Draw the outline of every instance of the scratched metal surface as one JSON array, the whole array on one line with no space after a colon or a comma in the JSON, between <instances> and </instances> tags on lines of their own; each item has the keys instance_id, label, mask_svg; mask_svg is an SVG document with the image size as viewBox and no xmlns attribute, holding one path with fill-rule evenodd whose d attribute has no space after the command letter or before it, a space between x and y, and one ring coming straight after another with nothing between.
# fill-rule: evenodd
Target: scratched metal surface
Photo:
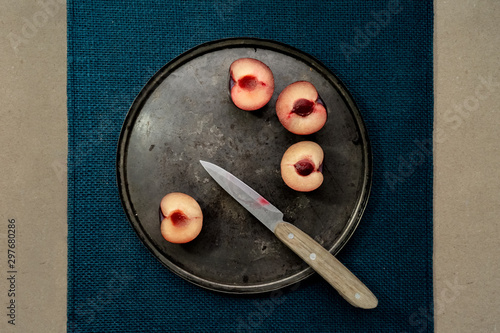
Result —
<instances>
[{"instance_id":1,"label":"scratched metal surface","mask_svg":"<svg viewBox=\"0 0 500 333\"><path fill-rule=\"evenodd\" d=\"M125 212L141 240L159 260L175 273L196 284L213 290L236 293L266 292L292 284L310 275L312 271L268 230L215 183L201 166L199 159L212 162L233 173L284 212L285 220L301 228L333 253L338 252L355 230L367 201L371 182L371 154L367 135L358 110L344 87L329 70L309 56L282 44L252 39L232 39L212 42L191 50L170 62L152 78L134 102L125 120L119 142L117 161L118 185ZM289 84L299 80L307 80L313 83L327 106L328 120L324 128L311 136L297 136L285 130L276 117L274 106L279 92ZM261 60L272 69L275 79L275 92L269 104L259 111L248 112L237 109L228 96L228 70L231 62L242 57L251 57ZM175 190L192 196L199 202L204 214L204 224L201 234L192 242L182 245L168 243L161 237L158 213L159 202L164 195ZM319 189L309 193L299 193L288 188L281 179L279 166L282 154L292 143L309 139L320 144L325 152L324 171L325 181Z\"/></svg>"}]
</instances>

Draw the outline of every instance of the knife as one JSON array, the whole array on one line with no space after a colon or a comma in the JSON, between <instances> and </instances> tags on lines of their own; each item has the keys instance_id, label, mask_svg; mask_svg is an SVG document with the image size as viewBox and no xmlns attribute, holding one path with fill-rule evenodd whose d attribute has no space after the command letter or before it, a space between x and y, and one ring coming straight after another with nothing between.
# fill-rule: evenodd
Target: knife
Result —
<instances>
[{"instance_id":1,"label":"knife","mask_svg":"<svg viewBox=\"0 0 500 333\"><path fill-rule=\"evenodd\" d=\"M283 221L284 214L277 208L250 187L229 172L212 163L200 160L201 164L214 180L237 201L277 236L282 242L302 259L338 291L341 296L353 306L365 309L371 309L377 307L378 301L374 294L351 272L329 252L308 235L290 223Z\"/></svg>"}]
</instances>

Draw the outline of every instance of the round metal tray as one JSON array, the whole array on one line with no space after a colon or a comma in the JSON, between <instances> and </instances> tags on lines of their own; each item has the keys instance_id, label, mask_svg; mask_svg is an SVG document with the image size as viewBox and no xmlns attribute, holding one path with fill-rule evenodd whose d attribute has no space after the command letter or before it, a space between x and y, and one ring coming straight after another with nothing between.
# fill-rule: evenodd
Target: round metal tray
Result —
<instances>
[{"instance_id":1,"label":"round metal tray","mask_svg":"<svg viewBox=\"0 0 500 333\"><path fill-rule=\"evenodd\" d=\"M272 41L248 38L234 38L210 42L199 46L172 60L152 77L134 101L124 122L118 145L117 168L118 186L123 206L130 222L141 240L157 259L172 271L190 282L212 290L233 293L252 293L267 292L293 284L314 273L309 267L277 239L274 235L216 184L201 166L199 160L211 161L229 171L260 193L283 212L286 220L298 226L334 254L342 248L357 227L369 196L372 170L369 139L358 108L342 82L327 68L312 57L292 47ZM289 83L305 79L315 85L328 110L328 119L325 127L313 135L299 136L286 131L279 122L274 107L278 95ZM228 93L229 65L242 56L260 59L272 69L275 79L275 92L269 104L259 111L248 112L237 109L231 101ZM204 224L201 234L193 241L183 245L167 243L161 235L158 210L161 197L173 191L188 193L199 202L204 214ZM287 187L281 179L279 165L284 152L292 143L309 139L320 144L324 150L324 182L319 189L308 193L295 192Z\"/></svg>"}]
</instances>

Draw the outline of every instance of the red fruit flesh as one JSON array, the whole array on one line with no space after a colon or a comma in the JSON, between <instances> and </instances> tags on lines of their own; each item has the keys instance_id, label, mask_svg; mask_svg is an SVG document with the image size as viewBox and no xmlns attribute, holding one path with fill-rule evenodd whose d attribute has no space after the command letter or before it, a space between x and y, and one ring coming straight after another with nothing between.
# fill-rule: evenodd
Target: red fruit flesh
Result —
<instances>
[{"instance_id":1,"label":"red fruit flesh","mask_svg":"<svg viewBox=\"0 0 500 333\"><path fill-rule=\"evenodd\" d=\"M291 112L296 114L302 117L305 117L312 113L314 109L314 105L315 103L309 100L301 98L297 100L294 104L292 109Z\"/></svg>"},{"instance_id":2,"label":"red fruit flesh","mask_svg":"<svg viewBox=\"0 0 500 333\"><path fill-rule=\"evenodd\" d=\"M172 243L186 243L191 241L198 236L201 231L203 223L203 214L199 205L195 199L186 194L178 192L172 192L163 197L160 203L160 217L161 221L160 228L160 232L165 240Z\"/></svg>"},{"instance_id":3,"label":"red fruit flesh","mask_svg":"<svg viewBox=\"0 0 500 333\"><path fill-rule=\"evenodd\" d=\"M294 166L298 174L302 176L307 176L313 172L315 168L314 169L314 165L310 160L304 159L301 160L294 164Z\"/></svg>"},{"instance_id":4,"label":"red fruit flesh","mask_svg":"<svg viewBox=\"0 0 500 333\"><path fill-rule=\"evenodd\" d=\"M324 153L321 147L317 143L310 141L301 141L290 146L283 155L280 165L282 178L286 185L290 187L291 189L302 192L309 192L318 188L322 183L324 178L322 172L320 171L323 163Z\"/></svg>"},{"instance_id":5,"label":"red fruit flesh","mask_svg":"<svg viewBox=\"0 0 500 333\"><path fill-rule=\"evenodd\" d=\"M276 113L280 122L286 129L295 134L302 135L307 135L312 134L320 130L325 125L327 118L327 112L323 101L319 98L319 94L312 83L305 81L297 81L284 88L278 97L276 104Z\"/></svg>"},{"instance_id":6,"label":"red fruit flesh","mask_svg":"<svg viewBox=\"0 0 500 333\"><path fill-rule=\"evenodd\" d=\"M272 97L274 90L274 78L269 67L262 62L258 60L250 58L240 58L232 63L229 70L230 74L229 86L231 99L235 106L243 110L250 111L258 110L266 105Z\"/></svg>"},{"instance_id":7,"label":"red fruit flesh","mask_svg":"<svg viewBox=\"0 0 500 333\"><path fill-rule=\"evenodd\" d=\"M177 226L181 226L185 225L188 220L188 218L185 214L178 210L177 210L173 212L170 217L172 221L173 224Z\"/></svg>"},{"instance_id":8,"label":"red fruit flesh","mask_svg":"<svg viewBox=\"0 0 500 333\"><path fill-rule=\"evenodd\" d=\"M259 82L258 82L256 77L251 75L246 75L248 76L245 76L238 81L238 84L242 89L251 90L255 89Z\"/></svg>"}]
</instances>

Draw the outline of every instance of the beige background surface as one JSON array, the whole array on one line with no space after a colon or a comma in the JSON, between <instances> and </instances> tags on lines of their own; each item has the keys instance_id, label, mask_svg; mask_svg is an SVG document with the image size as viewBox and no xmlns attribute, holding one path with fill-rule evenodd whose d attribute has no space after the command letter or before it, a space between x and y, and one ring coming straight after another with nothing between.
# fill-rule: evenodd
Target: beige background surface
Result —
<instances>
[{"instance_id":1,"label":"beige background surface","mask_svg":"<svg viewBox=\"0 0 500 333\"><path fill-rule=\"evenodd\" d=\"M54 1L52 7L45 8L38 2L0 0L0 87L1 109L0 154L1 158L0 187L0 280L0 332L65 332L66 312L67 227L66 220L66 157L67 151L66 86L66 17L64 1ZM435 218L434 280L436 315L435 322L436 332L500 332L500 227L498 221L500 210L500 151L498 141L500 134L500 2L496 0L436 0L435 5ZM7 255L8 220L14 218L16 227L16 327L7 323L8 304ZM408 332L416 332L425 326L425 309L417 309L413 324L408 318Z\"/></svg>"}]
</instances>

